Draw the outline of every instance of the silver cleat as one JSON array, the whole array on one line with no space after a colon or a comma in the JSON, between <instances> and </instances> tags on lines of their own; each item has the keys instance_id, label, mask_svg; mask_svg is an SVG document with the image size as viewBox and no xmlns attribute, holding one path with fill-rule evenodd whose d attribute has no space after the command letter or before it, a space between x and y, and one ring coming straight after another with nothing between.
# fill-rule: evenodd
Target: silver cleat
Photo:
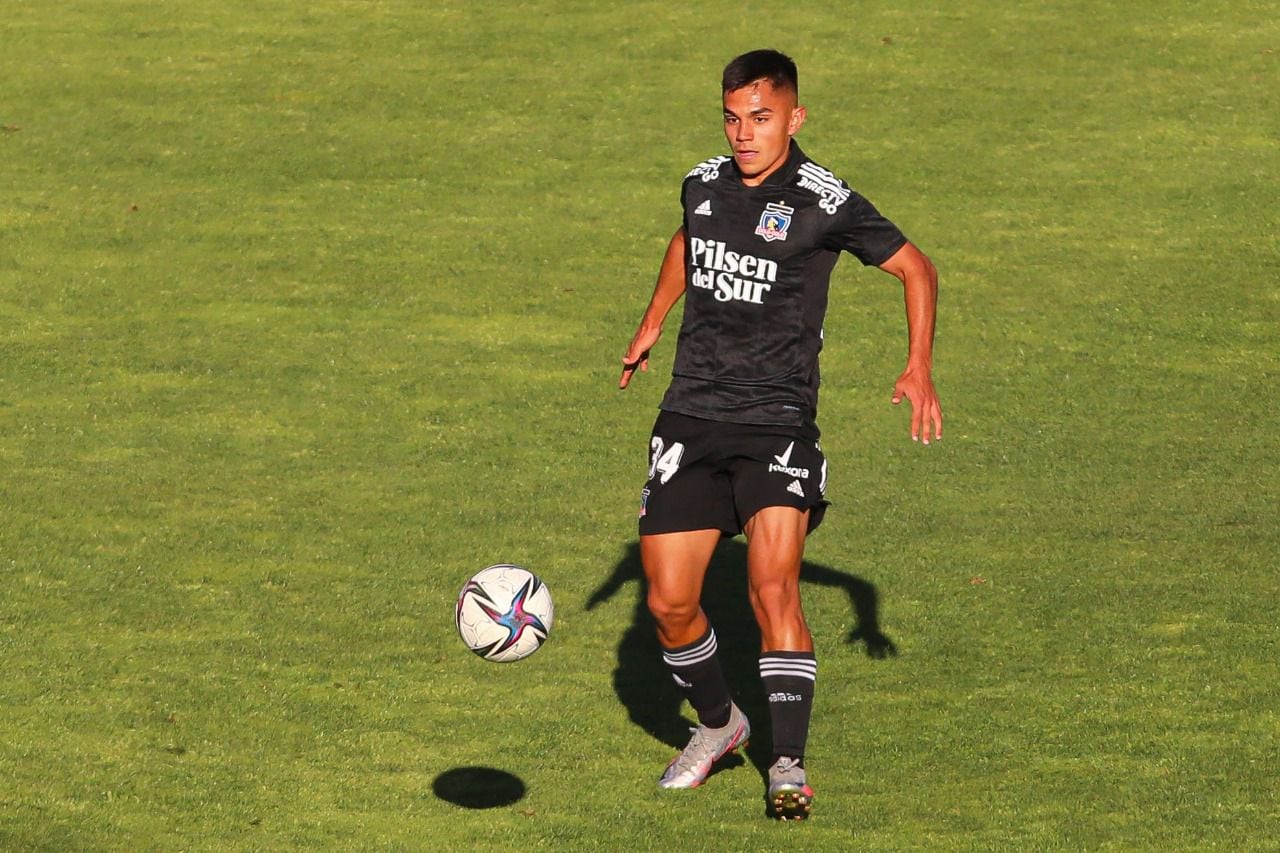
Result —
<instances>
[{"instance_id":1,"label":"silver cleat","mask_svg":"<svg viewBox=\"0 0 1280 853\"><path fill-rule=\"evenodd\" d=\"M768 770L768 791L767 798L770 814L780 820L805 820L810 814L814 792L807 784L804 770L796 759L784 756L779 758Z\"/></svg>"},{"instance_id":2,"label":"silver cleat","mask_svg":"<svg viewBox=\"0 0 1280 853\"><path fill-rule=\"evenodd\" d=\"M740 746L745 745L750 734L750 727L747 718L735 704L731 704L729 721L724 727L712 729L701 725L691 730L693 734L687 746L668 766L659 781L659 786L666 789L693 788L701 784L709 774L715 762Z\"/></svg>"}]
</instances>

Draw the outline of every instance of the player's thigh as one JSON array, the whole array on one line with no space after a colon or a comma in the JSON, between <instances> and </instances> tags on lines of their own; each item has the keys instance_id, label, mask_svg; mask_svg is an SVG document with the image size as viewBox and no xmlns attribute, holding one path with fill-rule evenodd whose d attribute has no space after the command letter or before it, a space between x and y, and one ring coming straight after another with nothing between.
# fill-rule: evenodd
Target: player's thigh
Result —
<instances>
[{"instance_id":1,"label":"player's thigh","mask_svg":"<svg viewBox=\"0 0 1280 853\"><path fill-rule=\"evenodd\" d=\"M808 532L810 511L787 506L770 506L760 510L748 520L744 528L748 543L748 582L754 597L764 590L782 592L797 589L802 562L806 536Z\"/></svg>"},{"instance_id":2,"label":"player's thigh","mask_svg":"<svg viewBox=\"0 0 1280 853\"><path fill-rule=\"evenodd\" d=\"M717 528L640 536L641 559L649 591L650 600L655 609L697 610L707 567L722 534Z\"/></svg>"},{"instance_id":3,"label":"player's thigh","mask_svg":"<svg viewBox=\"0 0 1280 853\"><path fill-rule=\"evenodd\" d=\"M751 603L761 630L762 651L777 650L812 651L812 639L803 613L799 582L805 539L809 524L809 512L787 507L774 506L763 509L750 519L746 527L748 537L748 586Z\"/></svg>"}]
</instances>

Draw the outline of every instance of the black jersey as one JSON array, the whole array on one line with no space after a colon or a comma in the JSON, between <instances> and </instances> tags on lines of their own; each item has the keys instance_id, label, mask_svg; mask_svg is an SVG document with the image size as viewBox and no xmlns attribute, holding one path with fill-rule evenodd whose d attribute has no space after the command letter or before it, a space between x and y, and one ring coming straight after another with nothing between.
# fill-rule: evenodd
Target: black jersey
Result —
<instances>
[{"instance_id":1,"label":"black jersey","mask_svg":"<svg viewBox=\"0 0 1280 853\"><path fill-rule=\"evenodd\" d=\"M868 265L880 265L908 241L901 231L840 179L808 158L793 140L786 163L757 187L746 186L732 157L722 156L701 163L686 176L682 189L686 243L686 283L684 311L673 368L673 379L661 404L661 409L718 421L798 427L815 431L819 377L818 362L831 273L842 249Z\"/></svg>"}]
</instances>

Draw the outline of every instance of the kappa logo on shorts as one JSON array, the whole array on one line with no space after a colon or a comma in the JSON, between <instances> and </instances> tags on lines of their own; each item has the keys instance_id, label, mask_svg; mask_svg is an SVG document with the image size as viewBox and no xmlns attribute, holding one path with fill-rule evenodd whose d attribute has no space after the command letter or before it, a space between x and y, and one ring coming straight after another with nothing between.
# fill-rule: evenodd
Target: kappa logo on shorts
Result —
<instances>
[{"instance_id":1,"label":"kappa logo on shorts","mask_svg":"<svg viewBox=\"0 0 1280 853\"><path fill-rule=\"evenodd\" d=\"M781 203L768 203L761 216L759 224L754 233L764 238L766 242L779 241L785 241L787 237L787 230L794 214L794 209Z\"/></svg>"},{"instance_id":2,"label":"kappa logo on shorts","mask_svg":"<svg viewBox=\"0 0 1280 853\"><path fill-rule=\"evenodd\" d=\"M775 460L777 460L778 464L785 467L789 464L789 460L794 447L794 442L793 440L783 454L774 456Z\"/></svg>"},{"instance_id":3,"label":"kappa logo on shorts","mask_svg":"<svg viewBox=\"0 0 1280 853\"><path fill-rule=\"evenodd\" d=\"M790 465L790 459L795 443L793 440L783 454L774 456L775 462L769 465L768 470L771 473L778 472L783 473L794 478L804 479L808 479L810 474L809 469L801 467L794 467Z\"/></svg>"}]
</instances>

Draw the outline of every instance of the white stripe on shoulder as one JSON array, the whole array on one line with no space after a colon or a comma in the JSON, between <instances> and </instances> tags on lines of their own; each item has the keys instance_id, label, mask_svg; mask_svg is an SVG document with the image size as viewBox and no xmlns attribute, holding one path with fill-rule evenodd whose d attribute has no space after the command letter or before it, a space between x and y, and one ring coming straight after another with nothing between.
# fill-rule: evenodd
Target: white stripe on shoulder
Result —
<instances>
[{"instance_id":1,"label":"white stripe on shoulder","mask_svg":"<svg viewBox=\"0 0 1280 853\"><path fill-rule=\"evenodd\" d=\"M811 162L807 162L800 165L798 171L816 183L836 193L849 193L842 181L831 172Z\"/></svg>"},{"instance_id":2,"label":"white stripe on shoulder","mask_svg":"<svg viewBox=\"0 0 1280 853\"><path fill-rule=\"evenodd\" d=\"M697 176L704 182L708 182L719 178L719 168L732 158L722 155L704 161L693 168L685 177L686 179Z\"/></svg>"},{"instance_id":3,"label":"white stripe on shoulder","mask_svg":"<svg viewBox=\"0 0 1280 853\"><path fill-rule=\"evenodd\" d=\"M796 184L820 196L819 206L829 214L833 214L850 197L851 191L834 174L812 162L805 162L799 166Z\"/></svg>"}]
</instances>

